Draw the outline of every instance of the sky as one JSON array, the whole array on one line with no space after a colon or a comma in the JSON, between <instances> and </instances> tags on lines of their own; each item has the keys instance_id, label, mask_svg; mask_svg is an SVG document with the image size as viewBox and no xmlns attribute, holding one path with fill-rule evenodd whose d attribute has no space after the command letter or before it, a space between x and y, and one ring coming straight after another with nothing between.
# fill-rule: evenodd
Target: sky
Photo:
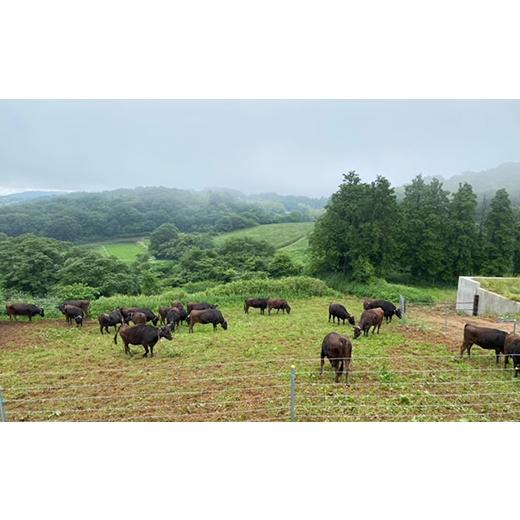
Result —
<instances>
[{"instance_id":1,"label":"sky","mask_svg":"<svg viewBox=\"0 0 520 520\"><path fill-rule=\"evenodd\" d=\"M506 162L520 161L520 101L466 101L244 100L86 100L82 101L0 100L0 194L29 190L77 190L96 191L139 186L164 186L184 189L229 188L249 193L272 191L284 194L327 196L337 189L342 174L354 169L367 181L384 174L394 185L404 184L418 174L450 176L464 172L485 170Z\"/></svg>"}]
</instances>

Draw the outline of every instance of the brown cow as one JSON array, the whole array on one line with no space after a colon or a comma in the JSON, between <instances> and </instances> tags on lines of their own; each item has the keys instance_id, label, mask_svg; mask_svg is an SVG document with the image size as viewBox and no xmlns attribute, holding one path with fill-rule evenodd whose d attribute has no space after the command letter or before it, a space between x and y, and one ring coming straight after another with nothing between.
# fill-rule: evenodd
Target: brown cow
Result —
<instances>
[{"instance_id":1,"label":"brown cow","mask_svg":"<svg viewBox=\"0 0 520 520\"><path fill-rule=\"evenodd\" d=\"M354 327L354 338L356 339L360 337L362 333L367 337L371 327L373 327L372 332L373 335L377 327L378 335L382 323L385 316L383 309L379 308L369 309L364 311L360 318L359 325Z\"/></svg>"},{"instance_id":2,"label":"brown cow","mask_svg":"<svg viewBox=\"0 0 520 520\"><path fill-rule=\"evenodd\" d=\"M272 300L269 300L267 306L268 310L268 314L270 315L272 309L277 309L277 315L281 309L284 314L285 312L290 315L291 308L286 300L282 299L276 299Z\"/></svg>"},{"instance_id":3,"label":"brown cow","mask_svg":"<svg viewBox=\"0 0 520 520\"><path fill-rule=\"evenodd\" d=\"M203 310L192 310L189 315L189 332L193 334L193 328L195 323L207 324L212 323L214 332L216 329L219 323L223 329L227 330L228 326L227 322L224 318L220 310L214 309L207 309Z\"/></svg>"},{"instance_id":4,"label":"brown cow","mask_svg":"<svg viewBox=\"0 0 520 520\"><path fill-rule=\"evenodd\" d=\"M345 369L345 383L348 383L348 375L349 367L352 356L352 342L346 337L334 332L331 332L325 336L322 343L321 354L321 364L320 375L323 375L324 361L325 357L328 358L332 366L336 372L336 377L335 382L338 383L342 373Z\"/></svg>"},{"instance_id":5,"label":"brown cow","mask_svg":"<svg viewBox=\"0 0 520 520\"><path fill-rule=\"evenodd\" d=\"M505 358L504 363L504 368L506 368L509 361L509 357L511 357L513 361L514 377L517 377L520 370L520 334L514 334L512 333L507 335L504 344L504 354Z\"/></svg>"},{"instance_id":6,"label":"brown cow","mask_svg":"<svg viewBox=\"0 0 520 520\"><path fill-rule=\"evenodd\" d=\"M485 349L495 350L496 358L496 364L498 364L500 353L504 353L504 345L506 337L508 333L498 329L477 326L467 323L464 328L463 343L460 352L461 359L466 349L468 353L468 358L470 355L471 347L475 344Z\"/></svg>"}]
</instances>

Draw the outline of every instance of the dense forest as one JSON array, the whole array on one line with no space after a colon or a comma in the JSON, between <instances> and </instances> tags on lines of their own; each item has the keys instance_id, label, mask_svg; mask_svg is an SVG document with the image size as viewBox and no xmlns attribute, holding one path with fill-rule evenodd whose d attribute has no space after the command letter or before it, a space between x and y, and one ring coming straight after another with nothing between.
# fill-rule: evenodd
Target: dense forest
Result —
<instances>
[{"instance_id":1,"label":"dense forest","mask_svg":"<svg viewBox=\"0 0 520 520\"><path fill-rule=\"evenodd\" d=\"M247 196L235 191L208 191L198 192L168 188L148 188L124 189L99 193L77 193L43 198L32 202L5 205L0 208L0 233L16 236L28 233L66 241L81 242L149 234L163 223L171 223L184 232L226 232L262 224L285 222L300 222L313 220L327 200L290 196L286 197L273 194Z\"/></svg>"},{"instance_id":2,"label":"dense forest","mask_svg":"<svg viewBox=\"0 0 520 520\"><path fill-rule=\"evenodd\" d=\"M413 282L454 283L459 275L468 274L494 276L520 274L520 210L514 207L506 190L498 189L491 200L479 203L471 185L463 182L451 195L437 178L427 182L419 175L406 187L402 200L397 199L395 191L384 177L378 177L373 183L364 183L353 170L345 175L338 191L333 194L324 214L318 220L310 240L312 262L311 269L319 273L343 273L348 277L361 282L368 282L372 277L403 279Z\"/></svg>"}]
</instances>

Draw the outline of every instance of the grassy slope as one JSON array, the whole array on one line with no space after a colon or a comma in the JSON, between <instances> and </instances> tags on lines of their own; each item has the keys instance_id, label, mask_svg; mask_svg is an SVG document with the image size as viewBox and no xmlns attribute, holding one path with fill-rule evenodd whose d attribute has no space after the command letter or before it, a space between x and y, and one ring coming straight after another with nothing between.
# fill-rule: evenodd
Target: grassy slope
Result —
<instances>
[{"instance_id":1,"label":"grassy slope","mask_svg":"<svg viewBox=\"0 0 520 520\"><path fill-rule=\"evenodd\" d=\"M306 222L304 223L269 224L222 234L215 238L215 242L219 244L231 237L249 237L261 240L265 240L277 248L286 252L295 260L301 263L305 263L308 244L308 235L313 230L314 222Z\"/></svg>"},{"instance_id":2,"label":"grassy slope","mask_svg":"<svg viewBox=\"0 0 520 520\"><path fill-rule=\"evenodd\" d=\"M512 300L520 302L520 278L476 278L481 284L482 288L489 290Z\"/></svg>"},{"instance_id":3,"label":"grassy slope","mask_svg":"<svg viewBox=\"0 0 520 520\"><path fill-rule=\"evenodd\" d=\"M223 304L222 311L229 323L229 329L213 332L209 326L197 326L191 336L183 326L172 342L160 341L154 359L142 359L142 347L133 347L135 357L125 357L121 343L114 345L112 336L101 336L96 323L90 323L83 329L69 328L61 321L36 321L28 325L0 322L3 333L0 337L0 386L4 388L8 418L14 420L288 420L290 367L294 364L297 372L296 416L300 420L519 420L520 380L512 380L511 370L496 369L493 355L476 348L471 360L458 361L458 342L449 340L410 311L407 325L397 322L382 327L381 334L355 341L349 386L334 383L334 376L327 362L325 375L319 376L319 354L322 337L334 329L351 336L351 327L327 323L327 296L291 300L293 310L290 315L261 316L256 310L246 316L239 304ZM361 299L349 298L343 301L358 318L361 311ZM457 324L456 337L460 335L461 324Z\"/></svg>"},{"instance_id":4,"label":"grassy slope","mask_svg":"<svg viewBox=\"0 0 520 520\"><path fill-rule=\"evenodd\" d=\"M306 259L306 252L308 248L308 234L312 231L314 223L310 222L299 223L268 224L222 234L215 237L215 243L220 244L230 237L249 237L266 241L272 244L277 248L287 252L296 262L305 263ZM99 242L88 244L88 247L92 247L102 254L107 255L113 255L126 262L132 262L138 254L142 253L147 247L147 239L137 238L123 239L110 242Z\"/></svg>"}]
</instances>

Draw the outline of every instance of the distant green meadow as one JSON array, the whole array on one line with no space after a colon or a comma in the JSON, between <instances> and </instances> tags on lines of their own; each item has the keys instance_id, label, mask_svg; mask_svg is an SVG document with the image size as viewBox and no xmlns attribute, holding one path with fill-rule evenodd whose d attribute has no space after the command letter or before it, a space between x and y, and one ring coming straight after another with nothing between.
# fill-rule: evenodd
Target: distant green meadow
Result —
<instances>
[{"instance_id":1,"label":"distant green meadow","mask_svg":"<svg viewBox=\"0 0 520 520\"><path fill-rule=\"evenodd\" d=\"M307 260L308 238L314 227L314 222L305 222L301 223L287 223L262 225L218 235L213 239L218 246L230 238L239 238L248 237L268 242L277 249L290 255L293 260L301 264L305 264ZM147 251L147 239L140 237L135 237L106 242L97 242L86 245L105 256L114 256L123 261L130 263L134 261L138 255Z\"/></svg>"}]
</instances>

